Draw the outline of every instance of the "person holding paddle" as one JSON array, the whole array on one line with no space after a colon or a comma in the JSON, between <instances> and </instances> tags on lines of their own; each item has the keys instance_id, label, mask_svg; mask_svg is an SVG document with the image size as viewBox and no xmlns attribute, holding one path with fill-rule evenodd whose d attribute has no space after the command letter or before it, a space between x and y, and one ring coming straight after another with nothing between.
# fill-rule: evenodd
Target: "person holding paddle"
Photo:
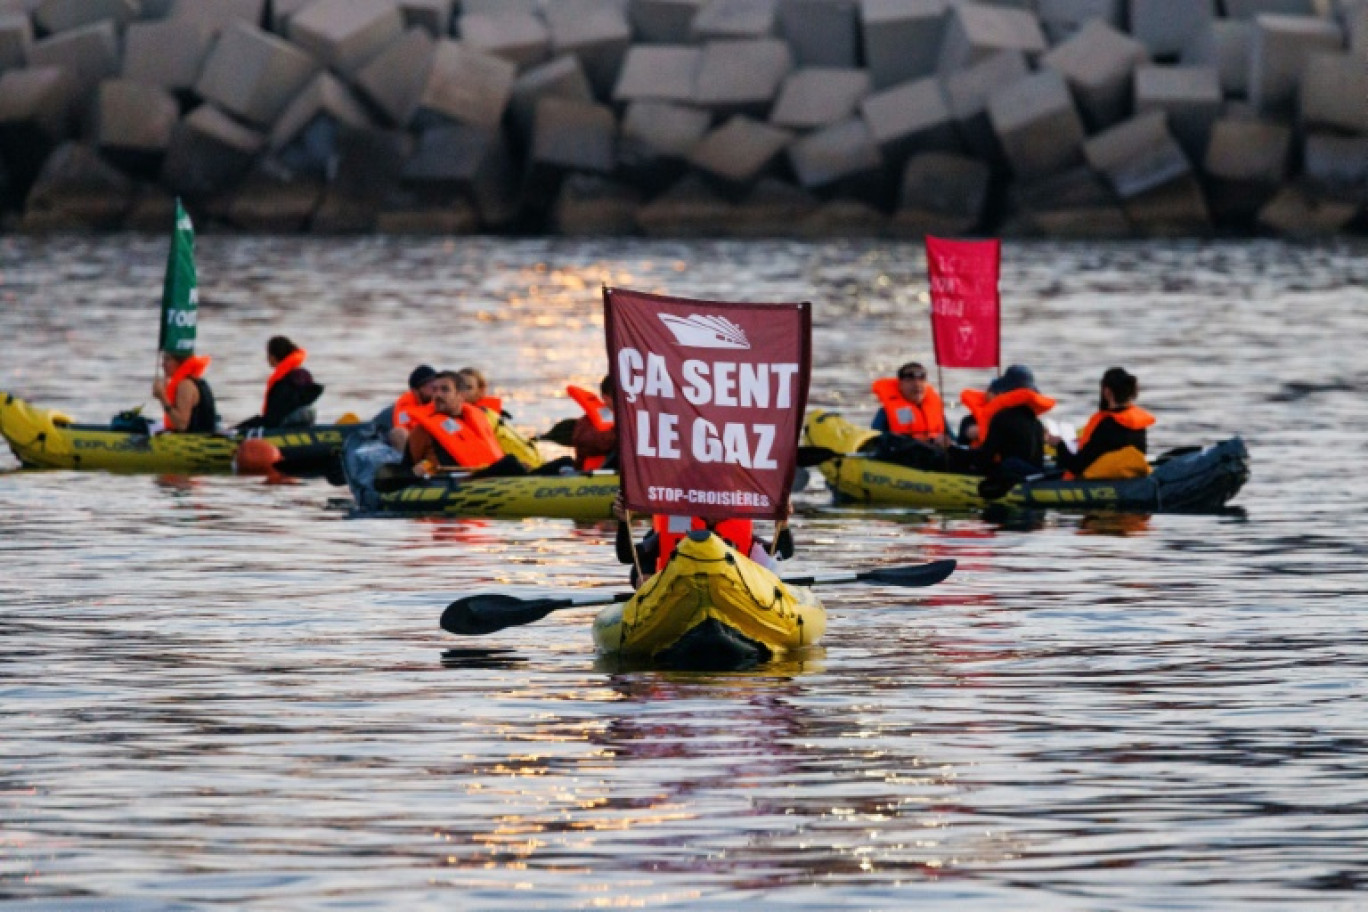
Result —
<instances>
[{"instance_id":1,"label":"person holding paddle","mask_svg":"<svg viewBox=\"0 0 1368 912\"><path fill-rule=\"evenodd\" d=\"M211 361L210 357L191 354L176 354L164 351L161 355L162 372L153 381L152 394L164 407L164 431L175 432L213 433L217 431L218 417L213 393L204 375Z\"/></svg>"},{"instance_id":2,"label":"person holding paddle","mask_svg":"<svg viewBox=\"0 0 1368 912\"><path fill-rule=\"evenodd\" d=\"M776 538L773 544L754 535L753 521L748 519L727 519L708 522L696 517L658 516L652 517L652 528L640 544L634 545L630 525L631 516L620 493L614 501L612 512L617 521L615 548L619 562L633 565L629 580L635 589L642 583L642 574L649 576L663 569L680 540L691 531L706 529L713 532L742 554L766 568L777 572L777 560L787 560L795 554L794 538L787 522L778 524Z\"/></svg>"}]
</instances>

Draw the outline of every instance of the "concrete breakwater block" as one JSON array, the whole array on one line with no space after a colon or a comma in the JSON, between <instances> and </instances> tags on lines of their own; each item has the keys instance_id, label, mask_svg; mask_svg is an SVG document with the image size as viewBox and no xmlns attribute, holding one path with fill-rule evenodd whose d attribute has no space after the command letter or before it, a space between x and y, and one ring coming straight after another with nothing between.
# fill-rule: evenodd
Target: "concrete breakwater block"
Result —
<instances>
[{"instance_id":1,"label":"concrete breakwater block","mask_svg":"<svg viewBox=\"0 0 1368 912\"><path fill-rule=\"evenodd\" d=\"M1339 52L1343 45L1343 36L1339 27L1333 22L1316 17L1261 15L1255 18L1254 38L1251 49L1249 77L1249 100L1260 113L1273 116L1291 116L1297 100L1299 80L1311 56L1316 53Z\"/></svg>"},{"instance_id":2,"label":"concrete breakwater block","mask_svg":"<svg viewBox=\"0 0 1368 912\"><path fill-rule=\"evenodd\" d=\"M770 118L777 125L802 129L828 126L846 119L855 112L861 100L869 93L871 84L869 73L865 70L822 67L808 67L795 70L786 77L781 87Z\"/></svg>"},{"instance_id":3,"label":"concrete breakwater block","mask_svg":"<svg viewBox=\"0 0 1368 912\"><path fill-rule=\"evenodd\" d=\"M626 102L646 100L688 102L692 100L702 54L701 48L673 45L634 45L626 53L612 97L615 101Z\"/></svg>"},{"instance_id":4,"label":"concrete breakwater block","mask_svg":"<svg viewBox=\"0 0 1368 912\"><path fill-rule=\"evenodd\" d=\"M293 16L317 0L271 0L268 10L270 19L268 30L280 36L290 36L290 23Z\"/></svg>"},{"instance_id":5,"label":"concrete breakwater block","mask_svg":"<svg viewBox=\"0 0 1368 912\"><path fill-rule=\"evenodd\" d=\"M636 218L641 198L637 188L594 175L572 174L562 184L552 213L552 230L563 236L597 237L606 236L625 236L639 233Z\"/></svg>"},{"instance_id":6,"label":"concrete breakwater block","mask_svg":"<svg viewBox=\"0 0 1368 912\"><path fill-rule=\"evenodd\" d=\"M21 13L7 13L0 11L0 72L23 67L26 63L28 49L33 40L33 32L30 17Z\"/></svg>"},{"instance_id":7,"label":"concrete breakwater block","mask_svg":"<svg viewBox=\"0 0 1368 912\"><path fill-rule=\"evenodd\" d=\"M432 202L451 203L464 198L474 205L484 226L495 228L509 224L517 217L519 188L511 165L507 144L501 131L452 124L423 130L412 154L404 165L401 174L401 183Z\"/></svg>"},{"instance_id":8,"label":"concrete breakwater block","mask_svg":"<svg viewBox=\"0 0 1368 912\"><path fill-rule=\"evenodd\" d=\"M711 188L698 174L686 176L666 191L639 208L636 217L638 226L647 236L664 237L713 237L726 235L735 207Z\"/></svg>"},{"instance_id":9,"label":"concrete breakwater block","mask_svg":"<svg viewBox=\"0 0 1368 912\"><path fill-rule=\"evenodd\" d=\"M289 39L311 54L317 61L341 74L353 75L385 48L399 38L404 29L403 18L396 4L387 0L316 0L294 14L289 21Z\"/></svg>"},{"instance_id":10,"label":"concrete breakwater block","mask_svg":"<svg viewBox=\"0 0 1368 912\"><path fill-rule=\"evenodd\" d=\"M52 150L73 132L75 111L81 91L68 71L58 66L7 71L0 74L0 159L7 174L8 189L3 196L16 201L24 199Z\"/></svg>"},{"instance_id":11,"label":"concrete breakwater block","mask_svg":"<svg viewBox=\"0 0 1368 912\"><path fill-rule=\"evenodd\" d=\"M778 11L778 33L793 51L797 65L803 67L855 68L860 65L860 46L858 8L857 0L780 0Z\"/></svg>"},{"instance_id":12,"label":"concrete breakwater block","mask_svg":"<svg viewBox=\"0 0 1368 912\"><path fill-rule=\"evenodd\" d=\"M1310 56L1301 77L1299 109L1302 123L1309 128L1328 127L1352 133L1368 133L1368 64L1357 55L1338 53L1317 53Z\"/></svg>"},{"instance_id":13,"label":"concrete breakwater block","mask_svg":"<svg viewBox=\"0 0 1368 912\"><path fill-rule=\"evenodd\" d=\"M938 152L928 152L915 155L909 159L902 174L898 206L891 223L893 232L902 236L932 235L958 235L973 231L981 223L987 204L991 175L989 167L981 161L962 155Z\"/></svg>"},{"instance_id":14,"label":"concrete breakwater block","mask_svg":"<svg viewBox=\"0 0 1368 912\"><path fill-rule=\"evenodd\" d=\"M371 117L345 84L329 73L319 73L284 110L269 134L268 145L272 152L291 173L323 179L331 172L337 156L338 136L343 128L362 130L371 126Z\"/></svg>"},{"instance_id":15,"label":"concrete breakwater block","mask_svg":"<svg viewBox=\"0 0 1368 912\"><path fill-rule=\"evenodd\" d=\"M518 77L513 86L510 102L510 118L518 136L529 142L533 129L537 102L544 97L553 97L589 103L594 100L592 87L579 59L572 55L562 55L544 64L534 67Z\"/></svg>"},{"instance_id":16,"label":"concrete breakwater block","mask_svg":"<svg viewBox=\"0 0 1368 912\"><path fill-rule=\"evenodd\" d=\"M322 180L296 177L286 178L268 169L258 168L248 175L232 192L223 213L225 220L239 230L268 233L296 233L307 227L322 199L324 188Z\"/></svg>"},{"instance_id":17,"label":"concrete breakwater block","mask_svg":"<svg viewBox=\"0 0 1368 912\"><path fill-rule=\"evenodd\" d=\"M529 164L536 167L610 174L616 163L616 144L617 124L611 109L603 105L552 97L543 97L538 101L535 112L532 148L529 157Z\"/></svg>"},{"instance_id":18,"label":"concrete breakwater block","mask_svg":"<svg viewBox=\"0 0 1368 912\"><path fill-rule=\"evenodd\" d=\"M945 76L942 81L945 97L958 130L966 145L976 156L992 163L1003 161L1003 154L988 114L988 99L993 92L1003 86L1012 84L1026 78L1030 71L1023 54L1013 51L997 53L978 64Z\"/></svg>"},{"instance_id":19,"label":"concrete breakwater block","mask_svg":"<svg viewBox=\"0 0 1368 912\"><path fill-rule=\"evenodd\" d=\"M1316 15L1317 9L1313 0L1221 0L1226 18L1251 20L1261 14L1274 14L1304 16Z\"/></svg>"},{"instance_id":20,"label":"concrete breakwater block","mask_svg":"<svg viewBox=\"0 0 1368 912\"><path fill-rule=\"evenodd\" d=\"M404 20L404 28L422 28L433 38L450 36L456 0L399 0L399 8Z\"/></svg>"},{"instance_id":21,"label":"concrete breakwater block","mask_svg":"<svg viewBox=\"0 0 1368 912\"><path fill-rule=\"evenodd\" d=\"M787 44L777 39L710 41L704 47L694 91L694 103L722 112L743 112L762 115L766 112L784 78L793 69L793 58Z\"/></svg>"},{"instance_id":22,"label":"concrete breakwater block","mask_svg":"<svg viewBox=\"0 0 1368 912\"><path fill-rule=\"evenodd\" d=\"M1207 30L1194 36L1179 59L1181 64L1213 67L1217 70L1222 96L1242 98L1247 95L1250 66L1250 57L1255 27L1252 21L1216 19Z\"/></svg>"},{"instance_id":23,"label":"concrete breakwater block","mask_svg":"<svg viewBox=\"0 0 1368 912\"><path fill-rule=\"evenodd\" d=\"M140 0L42 0L33 11L33 20L37 27L47 34L54 34L109 20L121 29L141 13Z\"/></svg>"},{"instance_id":24,"label":"concrete breakwater block","mask_svg":"<svg viewBox=\"0 0 1368 912\"><path fill-rule=\"evenodd\" d=\"M1151 111L1164 111L1169 128L1191 162L1203 161L1213 124L1221 113L1223 100L1217 71L1210 67L1170 66L1144 66L1137 70L1135 76L1135 113L1141 114Z\"/></svg>"},{"instance_id":25,"label":"concrete breakwater block","mask_svg":"<svg viewBox=\"0 0 1368 912\"><path fill-rule=\"evenodd\" d=\"M573 54L579 58L598 98L609 98L631 39L631 30L621 7L610 0L560 0L546 7L544 12L550 32L552 53L556 55Z\"/></svg>"},{"instance_id":26,"label":"concrete breakwater block","mask_svg":"<svg viewBox=\"0 0 1368 912\"><path fill-rule=\"evenodd\" d=\"M509 101L516 74L516 65L509 61L444 38L436 43L424 88L419 100L416 117L420 118L426 113L479 127L492 128L499 124Z\"/></svg>"},{"instance_id":27,"label":"concrete breakwater block","mask_svg":"<svg viewBox=\"0 0 1368 912\"><path fill-rule=\"evenodd\" d=\"M1295 186L1283 187L1260 211L1257 220L1261 227L1284 236L1305 238L1328 236L1343 231L1356 216L1359 208L1355 203L1317 193L1307 188Z\"/></svg>"},{"instance_id":28,"label":"concrete breakwater block","mask_svg":"<svg viewBox=\"0 0 1368 912\"><path fill-rule=\"evenodd\" d=\"M750 39L767 37L775 34L778 0L711 0L699 9L691 24L691 33L694 40L703 41L722 39Z\"/></svg>"},{"instance_id":29,"label":"concrete breakwater block","mask_svg":"<svg viewBox=\"0 0 1368 912\"><path fill-rule=\"evenodd\" d=\"M436 40L424 29L416 27L410 29L362 68L355 78L356 87L396 126L405 126L410 122L417 109L427 84L431 63L436 51Z\"/></svg>"},{"instance_id":30,"label":"concrete breakwater block","mask_svg":"<svg viewBox=\"0 0 1368 912\"><path fill-rule=\"evenodd\" d=\"M994 131L1013 172L1019 179L1028 180L1041 178L1073 166L1082 160L1083 125L1062 74L1049 70L1044 70L993 92L989 99L988 112Z\"/></svg>"},{"instance_id":31,"label":"concrete breakwater block","mask_svg":"<svg viewBox=\"0 0 1368 912\"><path fill-rule=\"evenodd\" d=\"M34 42L28 49L27 58L29 67L60 66L69 70L83 91L92 92L102 80L116 76L120 69L120 47L118 34L112 21L104 21L66 31Z\"/></svg>"},{"instance_id":32,"label":"concrete breakwater block","mask_svg":"<svg viewBox=\"0 0 1368 912\"><path fill-rule=\"evenodd\" d=\"M132 202L134 187L133 181L87 146L72 141L62 144L49 156L28 195L20 230L32 232L54 230L111 229L119 227Z\"/></svg>"},{"instance_id":33,"label":"concrete breakwater block","mask_svg":"<svg viewBox=\"0 0 1368 912\"><path fill-rule=\"evenodd\" d=\"M950 0L861 0L860 17L865 58L874 89L881 89L936 73Z\"/></svg>"},{"instance_id":34,"label":"concrete breakwater block","mask_svg":"<svg viewBox=\"0 0 1368 912\"><path fill-rule=\"evenodd\" d=\"M1080 113L1089 129L1096 131L1112 125L1128 117L1131 111L1133 79L1136 68L1148 62L1149 56L1145 46L1100 20L1094 20L1085 24L1075 34L1042 56L1041 67L1061 73L1075 96Z\"/></svg>"},{"instance_id":35,"label":"concrete breakwater block","mask_svg":"<svg viewBox=\"0 0 1368 912\"><path fill-rule=\"evenodd\" d=\"M963 2L952 7L947 22L938 63L939 72L946 73L974 65L1000 51L1014 50L1030 56L1042 54L1047 50L1047 43L1036 14L1030 10L981 5L973 2Z\"/></svg>"},{"instance_id":36,"label":"concrete breakwater block","mask_svg":"<svg viewBox=\"0 0 1368 912\"><path fill-rule=\"evenodd\" d=\"M206 27L214 34L218 34L236 23L258 26L262 23L266 0L174 0L168 18L185 19L196 22Z\"/></svg>"},{"instance_id":37,"label":"concrete breakwater block","mask_svg":"<svg viewBox=\"0 0 1368 912\"><path fill-rule=\"evenodd\" d=\"M620 133L621 144L620 156L624 161L651 160L658 158L687 158L707 131L711 123L711 117L706 111L683 105L661 102L637 102L628 106L622 121Z\"/></svg>"},{"instance_id":38,"label":"concrete breakwater block","mask_svg":"<svg viewBox=\"0 0 1368 912\"><path fill-rule=\"evenodd\" d=\"M125 33L122 76L126 79L157 86L175 92L188 92L196 83L213 41L212 33L202 24L189 20L167 19L163 20L130 23Z\"/></svg>"},{"instance_id":39,"label":"concrete breakwater block","mask_svg":"<svg viewBox=\"0 0 1368 912\"><path fill-rule=\"evenodd\" d=\"M844 122L827 127L796 139L786 148L791 166L801 186L806 189L824 188L839 182L856 182L862 179L870 183L872 190L877 190L877 183L882 171L883 160L864 120L854 116Z\"/></svg>"},{"instance_id":40,"label":"concrete breakwater block","mask_svg":"<svg viewBox=\"0 0 1368 912\"><path fill-rule=\"evenodd\" d=\"M1113 191L1098 174L1088 167L1081 165L1043 179L1013 185L1011 195L1018 219L1028 231L1054 237L1094 239L1127 237L1131 232L1131 225Z\"/></svg>"},{"instance_id":41,"label":"concrete breakwater block","mask_svg":"<svg viewBox=\"0 0 1368 912\"><path fill-rule=\"evenodd\" d=\"M1216 0L1130 0L1130 33L1147 47L1152 57L1170 59L1177 57L1193 37L1209 29L1216 16Z\"/></svg>"},{"instance_id":42,"label":"concrete breakwater block","mask_svg":"<svg viewBox=\"0 0 1368 912\"><path fill-rule=\"evenodd\" d=\"M1292 143L1292 130L1283 124L1255 120L1221 119L1214 124L1204 160L1204 170L1208 178L1209 198L1214 217L1224 224L1250 225L1260 209L1280 187L1288 172Z\"/></svg>"},{"instance_id":43,"label":"concrete breakwater block","mask_svg":"<svg viewBox=\"0 0 1368 912\"><path fill-rule=\"evenodd\" d=\"M705 135L690 154L689 161L694 167L721 180L728 189L748 189L779 156L794 138L790 131L754 120L743 115L736 115Z\"/></svg>"},{"instance_id":44,"label":"concrete breakwater block","mask_svg":"<svg viewBox=\"0 0 1368 912\"><path fill-rule=\"evenodd\" d=\"M762 178L733 208L725 232L727 236L738 238L789 237L802 236L801 224L819 208L820 203L812 194L783 181L773 178Z\"/></svg>"},{"instance_id":45,"label":"concrete breakwater block","mask_svg":"<svg viewBox=\"0 0 1368 912\"><path fill-rule=\"evenodd\" d=\"M628 15L631 28L637 40L645 43L684 44L691 40L691 26L694 18L703 5L704 0L628 0Z\"/></svg>"},{"instance_id":46,"label":"concrete breakwater block","mask_svg":"<svg viewBox=\"0 0 1368 912\"><path fill-rule=\"evenodd\" d=\"M459 17L457 30L463 43L514 62L522 70L545 61L550 53L550 34L542 18L531 13L514 11L499 13L464 13Z\"/></svg>"},{"instance_id":47,"label":"concrete breakwater block","mask_svg":"<svg viewBox=\"0 0 1368 912\"><path fill-rule=\"evenodd\" d=\"M160 183L173 192L190 197L205 197L228 190L247 173L256 156L266 144L266 137L261 133L241 124L211 104L203 104L185 116L177 126L163 164Z\"/></svg>"},{"instance_id":48,"label":"concrete breakwater block","mask_svg":"<svg viewBox=\"0 0 1368 912\"><path fill-rule=\"evenodd\" d=\"M235 22L223 31L208 58L196 86L199 95L255 126L266 127L272 124L289 102L299 93L318 70L317 64L311 56L288 42L245 23Z\"/></svg>"},{"instance_id":49,"label":"concrete breakwater block","mask_svg":"<svg viewBox=\"0 0 1368 912\"><path fill-rule=\"evenodd\" d=\"M940 81L932 76L908 82L867 96L860 104L860 110L873 140L890 166L900 172L908 156L914 152L935 150L956 151L961 147L949 104Z\"/></svg>"},{"instance_id":50,"label":"concrete breakwater block","mask_svg":"<svg viewBox=\"0 0 1368 912\"><path fill-rule=\"evenodd\" d=\"M1043 30L1050 44L1056 45L1066 40L1092 22L1098 22L1119 31L1126 27L1126 8L1124 0L1038 0L1038 13Z\"/></svg>"},{"instance_id":51,"label":"concrete breakwater block","mask_svg":"<svg viewBox=\"0 0 1368 912\"><path fill-rule=\"evenodd\" d=\"M1083 147L1087 161L1097 171L1104 174L1119 197L1134 230L1148 236L1201 233L1209 227L1210 219L1205 200L1190 164L1178 143L1168 131L1165 114L1157 111L1141 115L1090 138Z\"/></svg>"},{"instance_id":52,"label":"concrete breakwater block","mask_svg":"<svg viewBox=\"0 0 1368 912\"><path fill-rule=\"evenodd\" d=\"M1338 196L1355 201L1362 205L1368 204L1368 136L1345 136L1333 133L1313 132L1306 137L1303 150L1304 171L1307 183L1327 196Z\"/></svg>"},{"instance_id":53,"label":"concrete breakwater block","mask_svg":"<svg viewBox=\"0 0 1368 912\"><path fill-rule=\"evenodd\" d=\"M162 154L169 146L173 132L180 118L179 106L170 93L160 87L126 80L106 80L100 85L96 95L92 130L96 146L107 154L117 152Z\"/></svg>"},{"instance_id":54,"label":"concrete breakwater block","mask_svg":"<svg viewBox=\"0 0 1368 912\"><path fill-rule=\"evenodd\" d=\"M339 137L336 170L311 221L311 230L317 233L344 234L374 231L383 201L398 189L401 171L413 148L413 139L408 133L396 130L369 129L365 130L343 130Z\"/></svg>"}]
</instances>

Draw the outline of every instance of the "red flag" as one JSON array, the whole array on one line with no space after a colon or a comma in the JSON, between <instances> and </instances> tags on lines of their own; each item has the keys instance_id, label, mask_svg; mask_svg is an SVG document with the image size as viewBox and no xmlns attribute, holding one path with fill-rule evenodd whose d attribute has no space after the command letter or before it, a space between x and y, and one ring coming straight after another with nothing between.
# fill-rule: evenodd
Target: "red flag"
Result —
<instances>
[{"instance_id":1,"label":"red flag","mask_svg":"<svg viewBox=\"0 0 1368 912\"><path fill-rule=\"evenodd\" d=\"M604 288L604 298L609 364L616 386L615 399L624 500L631 511L711 518L786 518L811 367L811 305L708 302Z\"/></svg>"},{"instance_id":2,"label":"red flag","mask_svg":"<svg viewBox=\"0 0 1368 912\"><path fill-rule=\"evenodd\" d=\"M931 295L931 313L936 359L940 366L951 368L995 368L1000 364L999 317L1000 308L999 287L1000 241L954 241L927 236L925 240Z\"/></svg>"}]
</instances>

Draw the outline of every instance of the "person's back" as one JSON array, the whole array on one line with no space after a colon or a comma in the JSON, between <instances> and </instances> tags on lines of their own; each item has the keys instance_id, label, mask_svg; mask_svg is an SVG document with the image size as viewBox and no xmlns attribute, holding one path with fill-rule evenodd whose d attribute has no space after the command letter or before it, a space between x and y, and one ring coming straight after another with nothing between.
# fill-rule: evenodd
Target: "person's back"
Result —
<instances>
[{"instance_id":1,"label":"person's back","mask_svg":"<svg viewBox=\"0 0 1368 912\"><path fill-rule=\"evenodd\" d=\"M239 428L255 427L278 428L313 426L316 417L313 406L324 391L324 387L315 382L311 372L303 366L308 353L283 336L275 336L267 342L267 357L273 373L268 377L261 415L242 423Z\"/></svg>"},{"instance_id":2,"label":"person's back","mask_svg":"<svg viewBox=\"0 0 1368 912\"><path fill-rule=\"evenodd\" d=\"M1022 365L1013 365L989 385L986 396L981 399L965 400L973 410L980 427L980 441L976 449L972 450L974 467L979 471L1021 475L1034 474L1043 470L1046 432L1038 417L1054 407L1054 400L1041 394L1036 387L1033 374L1029 368Z\"/></svg>"},{"instance_id":3,"label":"person's back","mask_svg":"<svg viewBox=\"0 0 1368 912\"><path fill-rule=\"evenodd\" d=\"M1102 377L1099 396L1099 408L1079 435L1077 452L1071 452L1056 438L1050 439L1056 446L1056 463L1071 477L1090 479L1117 479L1139 477L1149 474L1151 470L1147 460L1147 428L1155 423L1154 416L1133 403L1138 393L1138 379L1121 368L1111 368Z\"/></svg>"}]
</instances>

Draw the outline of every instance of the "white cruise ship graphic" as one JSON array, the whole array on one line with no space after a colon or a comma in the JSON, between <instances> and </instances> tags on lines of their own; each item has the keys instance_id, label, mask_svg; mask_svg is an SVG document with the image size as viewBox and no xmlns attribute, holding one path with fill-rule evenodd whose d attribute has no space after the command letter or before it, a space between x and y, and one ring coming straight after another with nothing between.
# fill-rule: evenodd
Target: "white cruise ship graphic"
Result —
<instances>
[{"instance_id":1,"label":"white cruise ship graphic","mask_svg":"<svg viewBox=\"0 0 1368 912\"><path fill-rule=\"evenodd\" d=\"M659 318L671 331L681 346L699 348L730 349L750 349L750 344L743 329L724 317L692 314L686 318L660 313Z\"/></svg>"}]
</instances>

